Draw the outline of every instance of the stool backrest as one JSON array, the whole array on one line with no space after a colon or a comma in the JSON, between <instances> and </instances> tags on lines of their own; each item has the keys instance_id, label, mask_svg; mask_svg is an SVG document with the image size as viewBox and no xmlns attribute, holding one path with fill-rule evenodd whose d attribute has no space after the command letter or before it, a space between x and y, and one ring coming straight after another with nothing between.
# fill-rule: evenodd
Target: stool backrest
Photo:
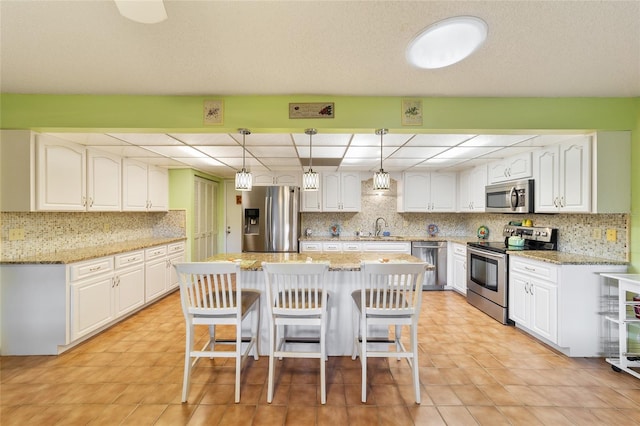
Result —
<instances>
[{"instance_id":1,"label":"stool backrest","mask_svg":"<svg viewBox=\"0 0 640 426\"><path fill-rule=\"evenodd\" d=\"M374 315L411 315L419 312L421 303L421 289L426 263L396 263L362 262L361 267L361 305L364 313Z\"/></svg>"},{"instance_id":2,"label":"stool backrest","mask_svg":"<svg viewBox=\"0 0 640 426\"><path fill-rule=\"evenodd\" d=\"M242 281L241 283L240 265L232 262L187 262L174 264L178 275L183 312L185 316L222 315L240 314Z\"/></svg>"},{"instance_id":3,"label":"stool backrest","mask_svg":"<svg viewBox=\"0 0 640 426\"><path fill-rule=\"evenodd\" d=\"M326 291L324 291L326 274L329 267L329 263L270 263L266 262L262 264L267 290L267 302L274 315L320 315L323 306L326 307Z\"/></svg>"}]
</instances>

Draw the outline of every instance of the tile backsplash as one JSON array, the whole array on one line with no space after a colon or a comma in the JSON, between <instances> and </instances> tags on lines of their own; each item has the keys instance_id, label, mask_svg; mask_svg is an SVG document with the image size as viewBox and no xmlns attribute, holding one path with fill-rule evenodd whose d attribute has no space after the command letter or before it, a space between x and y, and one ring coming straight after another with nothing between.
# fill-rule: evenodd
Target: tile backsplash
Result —
<instances>
[{"instance_id":1,"label":"tile backsplash","mask_svg":"<svg viewBox=\"0 0 640 426\"><path fill-rule=\"evenodd\" d=\"M429 223L438 225L440 237L464 237L476 235L478 227L483 225L488 227L490 231L489 240L501 240L502 227L510 221L516 221L528 218L533 221L534 226L548 226L558 228L558 247L559 251L593 256L610 259L628 261L629 243L629 214L531 214L527 215L513 214L469 213L397 213L397 182L393 179L391 189L383 195L373 192L372 179L362 182L362 199L361 211L356 213L302 213L302 230L309 228L315 236L330 236L330 228L334 223L341 226L341 236L355 236L358 230L365 235L374 234L375 221L379 217L385 218L388 226L382 230L389 231L391 235L410 236L426 236ZM610 242L606 240L606 229L616 229L616 241ZM600 238L594 238L594 231L600 234Z\"/></svg>"},{"instance_id":2,"label":"tile backsplash","mask_svg":"<svg viewBox=\"0 0 640 426\"><path fill-rule=\"evenodd\" d=\"M59 251L71 248L80 248L153 237L180 237L186 235L186 210L172 210L168 212L35 212L0 212L1 240L1 259L14 259ZM24 229L25 240L9 241L9 229Z\"/></svg>"}]
</instances>

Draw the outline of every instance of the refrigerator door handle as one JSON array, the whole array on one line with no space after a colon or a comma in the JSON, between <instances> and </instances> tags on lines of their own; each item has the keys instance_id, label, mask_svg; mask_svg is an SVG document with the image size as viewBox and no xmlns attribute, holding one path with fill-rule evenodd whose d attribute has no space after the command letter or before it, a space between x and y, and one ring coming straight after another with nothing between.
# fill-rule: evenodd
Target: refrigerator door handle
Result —
<instances>
[{"instance_id":1,"label":"refrigerator door handle","mask_svg":"<svg viewBox=\"0 0 640 426\"><path fill-rule=\"evenodd\" d=\"M272 210L273 204L273 198L271 194L267 193L265 200L265 251L271 251L275 249L273 242L273 232L272 228L273 222L273 214Z\"/></svg>"}]
</instances>

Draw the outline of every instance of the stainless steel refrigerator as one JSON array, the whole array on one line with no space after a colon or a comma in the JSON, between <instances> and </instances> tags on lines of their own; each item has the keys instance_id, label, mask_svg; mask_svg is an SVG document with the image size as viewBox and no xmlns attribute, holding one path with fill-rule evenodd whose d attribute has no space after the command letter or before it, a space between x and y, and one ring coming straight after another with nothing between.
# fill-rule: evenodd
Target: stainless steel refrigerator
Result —
<instances>
[{"instance_id":1,"label":"stainless steel refrigerator","mask_svg":"<svg viewBox=\"0 0 640 426\"><path fill-rule=\"evenodd\" d=\"M267 186L259 187L254 186L251 191L242 192L243 232L242 252L298 252L298 240L300 236L300 198L299 187L291 186Z\"/></svg>"}]
</instances>

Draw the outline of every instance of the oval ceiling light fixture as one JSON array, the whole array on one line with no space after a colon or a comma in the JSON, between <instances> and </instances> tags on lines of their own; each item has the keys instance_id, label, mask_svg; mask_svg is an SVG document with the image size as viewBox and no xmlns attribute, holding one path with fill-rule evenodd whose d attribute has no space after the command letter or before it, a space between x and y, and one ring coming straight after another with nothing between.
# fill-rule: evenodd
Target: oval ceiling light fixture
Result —
<instances>
[{"instance_id":1,"label":"oval ceiling light fixture","mask_svg":"<svg viewBox=\"0 0 640 426\"><path fill-rule=\"evenodd\" d=\"M460 16L443 20L430 25L410 42L406 52L407 61L418 68L433 69L445 67L456 63L468 57L484 43L488 32L488 26L484 20L471 16Z\"/></svg>"}]
</instances>

